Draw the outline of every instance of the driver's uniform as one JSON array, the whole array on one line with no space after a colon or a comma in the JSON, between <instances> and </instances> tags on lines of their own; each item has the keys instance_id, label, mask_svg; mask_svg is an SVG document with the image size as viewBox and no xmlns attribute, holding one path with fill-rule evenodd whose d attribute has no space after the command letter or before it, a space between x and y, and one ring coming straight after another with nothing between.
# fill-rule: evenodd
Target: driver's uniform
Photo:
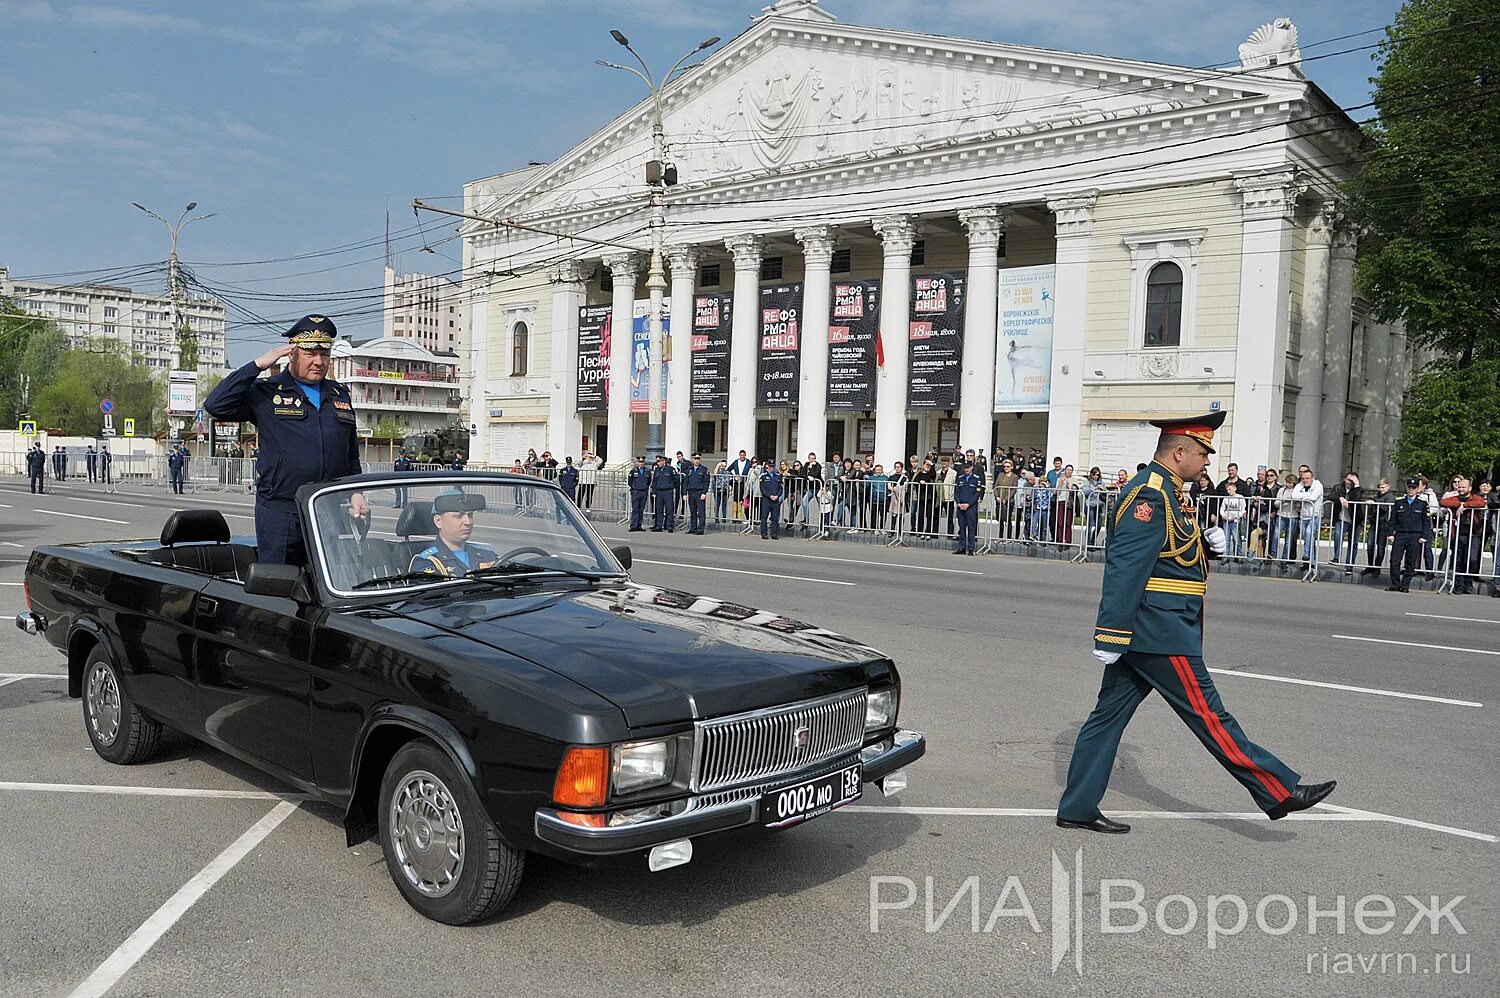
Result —
<instances>
[{"instance_id":1,"label":"driver's uniform","mask_svg":"<svg viewBox=\"0 0 1500 998\"><path fill-rule=\"evenodd\" d=\"M409 572L420 572L450 578L462 577L472 570L490 567L499 563L499 555L490 547L466 542L460 550L452 549L440 542L419 552L413 557L409 568Z\"/></svg>"}]
</instances>

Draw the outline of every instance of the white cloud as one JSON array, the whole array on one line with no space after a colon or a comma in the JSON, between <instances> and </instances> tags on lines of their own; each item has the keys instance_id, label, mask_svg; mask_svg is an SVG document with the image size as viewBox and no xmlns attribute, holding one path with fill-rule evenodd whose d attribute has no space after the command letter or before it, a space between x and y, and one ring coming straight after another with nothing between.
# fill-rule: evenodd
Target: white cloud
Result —
<instances>
[{"instance_id":1,"label":"white cloud","mask_svg":"<svg viewBox=\"0 0 1500 998\"><path fill-rule=\"evenodd\" d=\"M59 21L61 17L51 3L46 0L0 0L0 22L53 23Z\"/></svg>"},{"instance_id":2,"label":"white cloud","mask_svg":"<svg viewBox=\"0 0 1500 998\"><path fill-rule=\"evenodd\" d=\"M223 112L204 117L179 114L145 116L75 107L55 114L0 114L0 131L10 136L8 142L0 145L0 158L70 162L93 161L113 172L164 173L176 176L211 175L220 172L225 161L253 164L259 169L281 165L275 153L279 139Z\"/></svg>"}]
</instances>

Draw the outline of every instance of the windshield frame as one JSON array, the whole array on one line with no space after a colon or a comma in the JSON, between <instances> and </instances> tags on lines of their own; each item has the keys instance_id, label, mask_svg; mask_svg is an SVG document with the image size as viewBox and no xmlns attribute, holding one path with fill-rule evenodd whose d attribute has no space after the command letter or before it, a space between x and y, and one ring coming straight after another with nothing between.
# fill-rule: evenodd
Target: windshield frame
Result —
<instances>
[{"instance_id":1,"label":"windshield frame","mask_svg":"<svg viewBox=\"0 0 1500 998\"><path fill-rule=\"evenodd\" d=\"M494 587L494 579L460 577L450 578L437 577L427 582L414 581L364 590L345 590L335 585L329 562L324 556L325 537L313 508L319 499L331 493L351 493L377 489L412 488L420 486L522 486L550 491L561 501L565 498L557 484L540 478L510 474L464 471L460 472L402 473L361 476L357 479L343 479L319 485L300 497L299 512L308 542L309 564L316 584L326 597L336 602L401 599L437 589L481 585ZM601 576L606 580L613 576L628 580L630 575L616 557L607 541L595 529L591 521L575 506L569 511L580 535L602 565L609 567ZM576 577L539 567L536 576L577 581Z\"/></svg>"}]
</instances>

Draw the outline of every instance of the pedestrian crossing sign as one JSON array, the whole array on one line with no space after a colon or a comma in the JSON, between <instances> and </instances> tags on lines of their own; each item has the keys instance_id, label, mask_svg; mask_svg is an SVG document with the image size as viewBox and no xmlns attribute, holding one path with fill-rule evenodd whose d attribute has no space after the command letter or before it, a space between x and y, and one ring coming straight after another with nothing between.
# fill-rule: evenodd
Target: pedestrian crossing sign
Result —
<instances>
[{"instance_id":1,"label":"pedestrian crossing sign","mask_svg":"<svg viewBox=\"0 0 1500 998\"><path fill-rule=\"evenodd\" d=\"M128 437L135 437L135 418L125 418L123 421L123 436Z\"/></svg>"},{"instance_id":2,"label":"pedestrian crossing sign","mask_svg":"<svg viewBox=\"0 0 1500 998\"><path fill-rule=\"evenodd\" d=\"M24 436L37 436L37 422L34 420L21 420L18 429L20 434Z\"/></svg>"}]
</instances>

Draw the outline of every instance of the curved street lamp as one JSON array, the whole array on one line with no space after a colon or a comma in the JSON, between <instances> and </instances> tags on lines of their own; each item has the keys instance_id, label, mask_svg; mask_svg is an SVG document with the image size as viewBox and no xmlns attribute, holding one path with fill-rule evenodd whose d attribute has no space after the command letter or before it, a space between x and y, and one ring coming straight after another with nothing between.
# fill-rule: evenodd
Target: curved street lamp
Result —
<instances>
[{"instance_id":1,"label":"curved street lamp","mask_svg":"<svg viewBox=\"0 0 1500 998\"><path fill-rule=\"evenodd\" d=\"M180 367L180 325L179 300L181 289L178 250L178 243L181 230L193 222L213 217L217 214L212 212L190 218L186 216L198 207L196 201L189 202L175 223L137 202L132 201L131 205L162 222L169 232L171 239L171 252L169 260L169 292L174 349L178 351L177 361Z\"/></svg>"}]
</instances>

